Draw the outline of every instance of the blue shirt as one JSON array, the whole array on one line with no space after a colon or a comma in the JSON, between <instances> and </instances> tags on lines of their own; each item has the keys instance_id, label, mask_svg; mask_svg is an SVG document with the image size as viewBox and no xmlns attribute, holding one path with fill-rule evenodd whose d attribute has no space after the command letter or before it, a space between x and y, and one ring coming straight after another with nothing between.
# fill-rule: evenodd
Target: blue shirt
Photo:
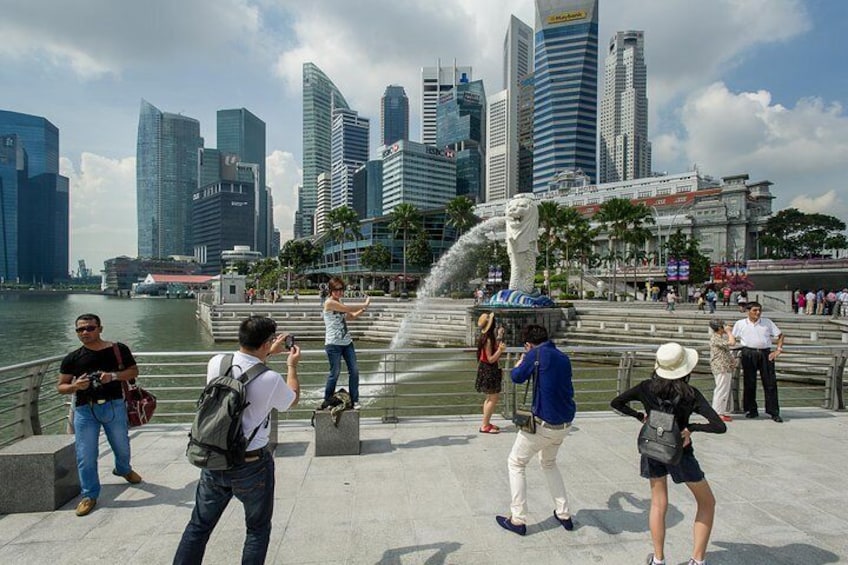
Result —
<instances>
[{"instance_id":1,"label":"blue shirt","mask_svg":"<svg viewBox=\"0 0 848 565\"><path fill-rule=\"evenodd\" d=\"M512 369L511 374L512 381L517 384L524 383L533 375L537 358L539 362L539 375L537 389L533 402L533 413L544 421L554 425L569 423L573 421L576 411L572 378L572 369L569 357L557 349L553 342L547 341L535 347L526 353L520 365Z\"/></svg>"}]
</instances>

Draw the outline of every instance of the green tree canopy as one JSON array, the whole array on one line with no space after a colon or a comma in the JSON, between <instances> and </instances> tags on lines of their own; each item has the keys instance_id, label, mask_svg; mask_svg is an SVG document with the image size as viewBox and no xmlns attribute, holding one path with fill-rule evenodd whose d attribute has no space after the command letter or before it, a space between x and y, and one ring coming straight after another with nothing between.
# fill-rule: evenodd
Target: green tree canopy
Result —
<instances>
[{"instance_id":1,"label":"green tree canopy","mask_svg":"<svg viewBox=\"0 0 848 565\"><path fill-rule=\"evenodd\" d=\"M412 204L406 203L401 203L392 210L389 215L391 220L388 227L395 235L402 235L403 245L403 288L406 289L407 261L407 243L410 234L421 229L420 223L421 221L419 212Z\"/></svg>"},{"instance_id":2,"label":"green tree canopy","mask_svg":"<svg viewBox=\"0 0 848 565\"><path fill-rule=\"evenodd\" d=\"M283 267L291 267L294 274L303 274L305 270L311 267L317 263L321 256L321 250L316 247L311 241L303 239L297 240L292 239L286 242L283 246L278 256L279 262Z\"/></svg>"},{"instance_id":3,"label":"green tree canopy","mask_svg":"<svg viewBox=\"0 0 848 565\"><path fill-rule=\"evenodd\" d=\"M372 287L374 283L374 272L381 270L387 270L391 265L391 252L386 246L379 242L371 246L367 247L362 251L361 260L362 265L372 273Z\"/></svg>"},{"instance_id":4,"label":"green tree canopy","mask_svg":"<svg viewBox=\"0 0 848 565\"><path fill-rule=\"evenodd\" d=\"M433 259L433 254L428 239L427 233L423 230L419 230L408 249L409 259L413 265L426 269L431 266Z\"/></svg>"},{"instance_id":5,"label":"green tree canopy","mask_svg":"<svg viewBox=\"0 0 848 565\"><path fill-rule=\"evenodd\" d=\"M341 244L341 271L343 276L345 267L344 254L344 247L346 240L355 241L363 236L360 230L360 220L356 212L351 208L347 206L342 206L331 210L328 214L327 219L331 236L333 240Z\"/></svg>"},{"instance_id":6,"label":"green tree canopy","mask_svg":"<svg viewBox=\"0 0 848 565\"><path fill-rule=\"evenodd\" d=\"M807 214L794 208L789 208L780 211L768 219L760 235L760 245L763 249L766 257L777 259L820 256L827 250L843 250L848 248L848 240L845 235L846 223L835 217L818 213Z\"/></svg>"},{"instance_id":7,"label":"green tree canopy","mask_svg":"<svg viewBox=\"0 0 848 565\"><path fill-rule=\"evenodd\" d=\"M472 200L466 196L458 196L447 203L445 211L446 213L446 224L456 228L460 238L467 229L472 227L480 221L474 214L474 204Z\"/></svg>"}]
</instances>

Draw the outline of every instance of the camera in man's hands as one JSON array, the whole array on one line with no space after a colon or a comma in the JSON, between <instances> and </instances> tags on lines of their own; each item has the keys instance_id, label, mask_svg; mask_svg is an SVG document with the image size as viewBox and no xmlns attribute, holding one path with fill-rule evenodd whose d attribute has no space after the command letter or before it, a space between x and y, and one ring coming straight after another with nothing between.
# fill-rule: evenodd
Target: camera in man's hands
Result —
<instances>
[{"instance_id":1,"label":"camera in man's hands","mask_svg":"<svg viewBox=\"0 0 848 565\"><path fill-rule=\"evenodd\" d=\"M103 386L102 378L103 372L99 371L93 372L87 375L89 379L91 388L94 390L96 390Z\"/></svg>"},{"instance_id":2,"label":"camera in man's hands","mask_svg":"<svg viewBox=\"0 0 848 565\"><path fill-rule=\"evenodd\" d=\"M294 334L289 334L285 336L284 345L286 349L287 350L291 350L295 343L295 338Z\"/></svg>"}]
</instances>

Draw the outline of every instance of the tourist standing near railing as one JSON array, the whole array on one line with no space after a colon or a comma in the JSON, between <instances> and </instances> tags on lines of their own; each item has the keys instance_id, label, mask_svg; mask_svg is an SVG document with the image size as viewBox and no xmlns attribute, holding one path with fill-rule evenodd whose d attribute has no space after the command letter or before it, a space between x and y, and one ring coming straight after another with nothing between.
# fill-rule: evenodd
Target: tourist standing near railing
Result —
<instances>
[{"instance_id":1,"label":"tourist standing near railing","mask_svg":"<svg viewBox=\"0 0 848 565\"><path fill-rule=\"evenodd\" d=\"M347 325L347 321L355 319L364 313L370 304L370 295L363 304L353 305L346 305L342 301L346 283L340 278L334 276L328 283L329 295L323 304L323 317L325 325L325 350L327 354L330 366L330 371L326 382L323 401L328 402L334 394L341 368L342 357L347 367L349 376L349 391L355 407L359 406L359 374L355 349L352 336Z\"/></svg>"},{"instance_id":2,"label":"tourist standing near railing","mask_svg":"<svg viewBox=\"0 0 848 565\"><path fill-rule=\"evenodd\" d=\"M100 318L94 314L82 314L75 320L75 330L82 346L65 357L61 364L57 389L60 394L74 394L73 424L77 465L83 499L76 508L76 516L85 516L94 509L101 490L98 469L99 438L101 427L113 452L115 464L112 473L132 484L141 483L142 477L131 468L131 458L128 419L120 381L129 381L138 377L138 369L130 349L124 344L104 341L101 337L102 329Z\"/></svg>"},{"instance_id":3,"label":"tourist standing near railing","mask_svg":"<svg viewBox=\"0 0 848 565\"><path fill-rule=\"evenodd\" d=\"M492 416L498 403L500 393L502 389L502 371L499 365L499 360L506 347L503 341L503 326L496 329L494 312L480 314L478 321L478 326L481 332L477 345L477 352L478 364L475 388L478 392L485 393L486 397L483 404L483 420L478 432L483 433L496 434L500 432L500 428L490 422Z\"/></svg>"},{"instance_id":4,"label":"tourist standing near railing","mask_svg":"<svg viewBox=\"0 0 848 565\"><path fill-rule=\"evenodd\" d=\"M532 377L534 392L532 410L536 424L535 434L519 430L508 459L509 480L511 495L511 516L496 516L497 523L505 529L522 536L526 534L527 505L526 500L526 466L537 453L550 493L555 503L554 518L567 530L573 530L573 523L568 504L565 486L556 462L557 454L568 432L576 412L570 359L549 340L547 330L540 325L528 325L523 332L525 352L518 360L510 375L514 383L523 383Z\"/></svg>"},{"instance_id":5,"label":"tourist standing near railing","mask_svg":"<svg viewBox=\"0 0 848 565\"><path fill-rule=\"evenodd\" d=\"M668 474L676 485L684 482L695 497L697 507L693 531L693 550L689 565L704 565L706 552L715 516L715 498L694 453L691 440L691 432L725 433L726 426L709 404L701 392L687 383L689 378L698 361L697 350L683 347L676 343L667 343L657 349L654 375L610 401L612 408L623 414L644 423L652 410L659 409L664 402L674 402L674 416L683 437L683 453L680 462L675 465L662 463L641 454L639 475L650 480L651 502L649 520L654 552L648 556L647 565L661 565L665 563L664 546L666 530L665 520L668 506ZM698 413L708 420L708 424L690 423L689 419L693 413ZM640 402L647 414L635 410L627 404L634 401Z\"/></svg>"},{"instance_id":6,"label":"tourist standing near railing","mask_svg":"<svg viewBox=\"0 0 848 565\"><path fill-rule=\"evenodd\" d=\"M712 407L720 416L723 421L728 422L733 420L730 414L730 394L733 372L737 363L729 348L737 343L731 331L732 325L725 325L722 320L712 319L709 324L712 331L709 342L710 350L710 366L716 383L713 394Z\"/></svg>"},{"instance_id":7,"label":"tourist standing near railing","mask_svg":"<svg viewBox=\"0 0 848 565\"><path fill-rule=\"evenodd\" d=\"M232 498L238 499L244 506L246 534L242 552L241 564L263 564L265 560L270 539L275 492L275 469L273 453L268 449L270 430L268 423L271 410L285 411L297 404L300 387L296 369L301 355L299 346L293 345L288 354L286 380L277 372L269 369L259 374L245 386L247 405L241 415L242 431L246 434L252 434L243 462L225 470L202 469L196 489L195 505L189 522L184 531L173 561L175 565L201 565L209 537ZM237 378L259 363L264 363L268 357L284 351L286 334L276 335L277 325L272 319L261 316L252 316L242 322L239 328L239 349L232 357L232 377ZM207 367L207 383L221 376L221 364L225 355L219 354L211 358Z\"/></svg>"},{"instance_id":8,"label":"tourist standing near railing","mask_svg":"<svg viewBox=\"0 0 848 565\"><path fill-rule=\"evenodd\" d=\"M775 366L775 359L783 352L784 335L770 319L761 317L762 307L759 302L752 301L747 304L748 308L748 316L734 323L732 335L741 342L742 350L740 356L743 373L743 408L746 418L758 418L758 409L756 398L756 376L759 371L763 386L765 399L765 410L775 422L782 423L779 406ZM777 348L772 352L771 347L773 339L777 339Z\"/></svg>"}]
</instances>

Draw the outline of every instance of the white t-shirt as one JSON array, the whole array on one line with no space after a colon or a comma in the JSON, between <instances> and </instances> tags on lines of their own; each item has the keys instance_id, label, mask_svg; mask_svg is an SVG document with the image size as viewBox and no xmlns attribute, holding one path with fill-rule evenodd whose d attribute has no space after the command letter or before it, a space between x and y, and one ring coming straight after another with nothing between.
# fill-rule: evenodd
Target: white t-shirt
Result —
<instances>
[{"instance_id":1,"label":"white t-shirt","mask_svg":"<svg viewBox=\"0 0 848 565\"><path fill-rule=\"evenodd\" d=\"M263 447L269 442L270 428L263 425L266 418L273 408L283 412L290 407L296 398L294 391L288 386L282 376L275 371L269 370L256 377L247 387L247 398L248 404L242 415L242 426L246 437L253 433L254 429L260 426L247 448L250 451ZM235 378L254 365L260 362L259 358L240 352L234 352L232 374ZM225 355L217 354L209 362L207 368L207 383L219 377L221 361Z\"/></svg>"},{"instance_id":2,"label":"white t-shirt","mask_svg":"<svg viewBox=\"0 0 848 565\"><path fill-rule=\"evenodd\" d=\"M772 339L776 339L781 335L781 331L777 327L770 319L761 317L756 323L752 323L748 318L744 318L735 322L732 332L733 336L740 340L741 347L760 349L767 349L771 347Z\"/></svg>"}]
</instances>

